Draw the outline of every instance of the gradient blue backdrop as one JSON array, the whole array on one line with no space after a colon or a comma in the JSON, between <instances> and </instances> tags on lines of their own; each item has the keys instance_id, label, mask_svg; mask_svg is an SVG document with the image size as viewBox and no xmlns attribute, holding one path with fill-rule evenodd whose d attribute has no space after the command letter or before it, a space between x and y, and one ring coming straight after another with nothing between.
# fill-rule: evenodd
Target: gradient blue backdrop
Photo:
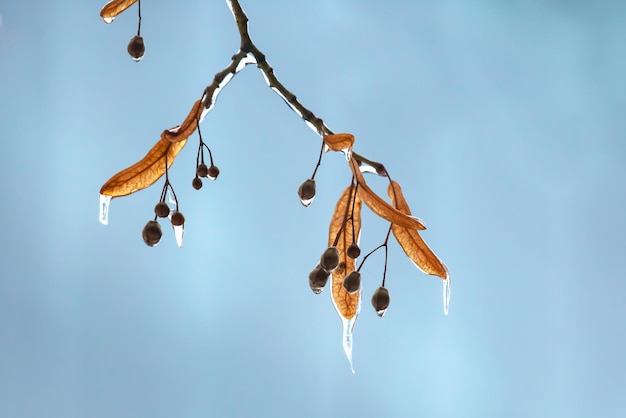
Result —
<instances>
[{"instance_id":1,"label":"gradient blue backdrop","mask_svg":"<svg viewBox=\"0 0 626 418\"><path fill-rule=\"evenodd\" d=\"M191 188L195 155L195 137L174 164L170 175L187 219L184 247L178 250L169 227L157 248L146 248L139 235L159 196L160 185L113 202L107 228L97 221L98 189L110 175L142 158L164 129L179 124L215 73L227 65L240 42L225 1L144 2L142 31L148 51L137 65L126 54L126 44L136 30L136 5L108 26L98 16L103 1L0 1L0 190L2 194L0 256L0 417L412 417L620 417L626 415L626 344L623 267L625 244L626 117L625 3L617 1L356 1L241 1L250 19L250 33L284 84L335 131L355 133L357 151L384 164L403 187L414 213L428 223L424 238L448 265L454 279L450 315L443 316L440 280L420 273L393 244L387 273L392 305L384 319L377 318L367 299L381 281L383 255L373 256L363 268L365 299L354 336L354 376L342 351L340 324L327 293L315 297L306 278L326 244L327 224L338 196L351 177L341 155L327 154L318 176L318 196L306 210L297 202L296 189L314 168L320 141L265 84L255 67L247 67L225 89L201 128L223 173L199 192ZM388 226L365 210L362 247L369 250L381 242ZM372 187L385 194L385 180L369 176Z\"/></svg>"}]
</instances>

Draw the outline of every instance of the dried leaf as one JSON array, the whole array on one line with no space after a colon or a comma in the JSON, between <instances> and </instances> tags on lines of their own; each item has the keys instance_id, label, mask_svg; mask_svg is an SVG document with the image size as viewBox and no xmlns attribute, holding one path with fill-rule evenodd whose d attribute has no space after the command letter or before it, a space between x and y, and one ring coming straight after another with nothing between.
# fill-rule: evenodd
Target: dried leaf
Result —
<instances>
[{"instance_id":1,"label":"dried leaf","mask_svg":"<svg viewBox=\"0 0 626 418\"><path fill-rule=\"evenodd\" d=\"M336 151L340 151L344 149L352 147L355 139L353 135L348 133L339 133L341 134L324 135L324 142L328 147L329 150Z\"/></svg>"},{"instance_id":2,"label":"dried leaf","mask_svg":"<svg viewBox=\"0 0 626 418\"><path fill-rule=\"evenodd\" d=\"M349 162L350 166L359 186L358 192L365 204L377 215L394 224L413 230L422 230L426 229L423 223L417 218L403 213L390 205L368 187L357 163L353 157Z\"/></svg>"},{"instance_id":3,"label":"dried leaf","mask_svg":"<svg viewBox=\"0 0 626 418\"><path fill-rule=\"evenodd\" d=\"M353 294L348 293L343 286L343 280L346 275L355 270L355 260L347 256L346 251L353 241L353 225L355 237L354 242L356 242L360 233L361 223L361 218L360 214L361 206L361 201L357 192L355 197L355 185L352 185L344 190L336 205L335 211L331 220L329 230L329 246L334 246L337 235L338 238L336 246L339 252L339 267L332 272L331 292L334 304L339 314L346 319L351 319L357 315L360 294L360 290ZM346 221L344 226L344 220L352 214L352 219Z\"/></svg>"},{"instance_id":4,"label":"dried leaf","mask_svg":"<svg viewBox=\"0 0 626 418\"><path fill-rule=\"evenodd\" d=\"M100 13L100 15L106 23L111 23L114 19L114 18L120 14L137 1L135 0L112 0L103 7Z\"/></svg>"},{"instance_id":5,"label":"dried leaf","mask_svg":"<svg viewBox=\"0 0 626 418\"><path fill-rule=\"evenodd\" d=\"M165 172L165 164L167 155L167 163L169 168L180 151L186 144L186 139L180 142L172 143L165 139L160 139L146 155L137 163L119 172L109 179L101 188L100 194L113 197L118 197L127 195L150 186L160 178Z\"/></svg>"},{"instance_id":6,"label":"dried leaf","mask_svg":"<svg viewBox=\"0 0 626 418\"><path fill-rule=\"evenodd\" d=\"M405 228L396 224L392 224L392 231L397 241L403 249L406 254L417 267L426 274L434 275L446 280L450 277L447 268L423 240L417 231ZM404 197L399 184L395 181L391 181L388 188L388 194L394 204L398 210L405 214L410 215L411 211Z\"/></svg>"},{"instance_id":7,"label":"dried leaf","mask_svg":"<svg viewBox=\"0 0 626 418\"><path fill-rule=\"evenodd\" d=\"M161 135L161 138L173 143L186 140L196 129L202 113L203 108L201 100L197 100L192 107L189 113L181 125L164 131Z\"/></svg>"}]
</instances>

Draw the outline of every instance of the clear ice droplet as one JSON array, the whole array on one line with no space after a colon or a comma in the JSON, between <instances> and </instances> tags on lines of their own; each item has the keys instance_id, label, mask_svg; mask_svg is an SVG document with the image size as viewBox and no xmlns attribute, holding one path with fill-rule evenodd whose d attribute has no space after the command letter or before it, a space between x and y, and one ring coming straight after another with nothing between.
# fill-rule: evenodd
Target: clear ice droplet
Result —
<instances>
[{"instance_id":1,"label":"clear ice droplet","mask_svg":"<svg viewBox=\"0 0 626 418\"><path fill-rule=\"evenodd\" d=\"M99 205L99 220L103 225L107 225L108 223L109 205L110 207L111 196L101 195L100 194Z\"/></svg>"},{"instance_id":2,"label":"clear ice droplet","mask_svg":"<svg viewBox=\"0 0 626 418\"><path fill-rule=\"evenodd\" d=\"M385 314L387 310L387 308L383 309L381 309L376 311L376 312L379 317L383 317Z\"/></svg>"},{"instance_id":3,"label":"clear ice droplet","mask_svg":"<svg viewBox=\"0 0 626 418\"><path fill-rule=\"evenodd\" d=\"M112 23L115 19L115 17L103 17L103 21L107 24L108 24Z\"/></svg>"},{"instance_id":4,"label":"clear ice droplet","mask_svg":"<svg viewBox=\"0 0 626 418\"><path fill-rule=\"evenodd\" d=\"M309 199L300 199L300 201L303 206L307 207L311 204L314 199L314 197L313 197Z\"/></svg>"},{"instance_id":5,"label":"clear ice droplet","mask_svg":"<svg viewBox=\"0 0 626 418\"><path fill-rule=\"evenodd\" d=\"M137 62L141 61L142 57L143 59L143 54L142 56L135 58L136 57L131 57L133 61Z\"/></svg>"},{"instance_id":6,"label":"clear ice droplet","mask_svg":"<svg viewBox=\"0 0 626 418\"><path fill-rule=\"evenodd\" d=\"M448 276L446 280L443 280L443 296L444 310L444 314L447 315L449 310L450 297L451 293L451 280L449 276Z\"/></svg>"}]
</instances>

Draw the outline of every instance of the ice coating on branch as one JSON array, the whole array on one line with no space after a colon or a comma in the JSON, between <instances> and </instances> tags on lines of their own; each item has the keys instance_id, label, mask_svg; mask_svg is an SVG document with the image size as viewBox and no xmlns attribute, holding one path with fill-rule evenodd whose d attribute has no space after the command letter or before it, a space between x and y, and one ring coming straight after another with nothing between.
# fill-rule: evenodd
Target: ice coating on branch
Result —
<instances>
[{"instance_id":1,"label":"ice coating on branch","mask_svg":"<svg viewBox=\"0 0 626 418\"><path fill-rule=\"evenodd\" d=\"M448 316L449 307L451 292L451 280L449 276L448 275L448 279L443 280L443 294L444 314Z\"/></svg>"},{"instance_id":2,"label":"ice coating on branch","mask_svg":"<svg viewBox=\"0 0 626 418\"><path fill-rule=\"evenodd\" d=\"M235 70L235 73L237 73L243 69L246 66L250 64L257 64L256 59L253 54L249 53L243 58L243 59L239 61Z\"/></svg>"},{"instance_id":3,"label":"ice coating on branch","mask_svg":"<svg viewBox=\"0 0 626 418\"><path fill-rule=\"evenodd\" d=\"M366 173L377 174L377 170L372 166L368 164L365 162L361 162L360 166L359 164L359 169L362 173Z\"/></svg>"},{"instance_id":4,"label":"ice coating on branch","mask_svg":"<svg viewBox=\"0 0 626 418\"><path fill-rule=\"evenodd\" d=\"M100 194L99 205L99 220L103 225L107 225L108 223L109 205L110 207L111 196L101 195Z\"/></svg>"}]
</instances>

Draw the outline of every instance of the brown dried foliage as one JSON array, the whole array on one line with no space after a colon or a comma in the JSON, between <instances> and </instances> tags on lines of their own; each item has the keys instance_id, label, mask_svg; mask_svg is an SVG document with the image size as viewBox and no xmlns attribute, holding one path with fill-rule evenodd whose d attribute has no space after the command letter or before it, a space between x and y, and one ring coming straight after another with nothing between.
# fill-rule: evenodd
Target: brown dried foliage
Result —
<instances>
[{"instance_id":1,"label":"brown dried foliage","mask_svg":"<svg viewBox=\"0 0 626 418\"><path fill-rule=\"evenodd\" d=\"M127 195L150 186L158 180L165 172L165 163L167 155L167 163L169 168L180 151L186 145L186 140L176 143L172 143L167 140L160 139L146 155L137 163L119 172L109 179L101 188L100 194L115 197L119 197Z\"/></svg>"},{"instance_id":2,"label":"brown dried foliage","mask_svg":"<svg viewBox=\"0 0 626 418\"><path fill-rule=\"evenodd\" d=\"M353 224L354 226L354 242L358 238L361 227L361 201L358 192L355 197L356 187L354 184L345 189L338 201L329 228L329 246L334 245L336 237L338 236L336 247L339 251L339 267L332 272L332 279L331 286L332 298L336 308L340 315L349 320L356 316L360 294L360 290L352 294L348 293L343 286L343 281L347 274L355 270L355 260L347 256L346 251L353 241ZM344 223L344 220L352 214L352 218Z\"/></svg>"},{"instance_id":3,"label":"brown dried foliage","mask_svg":"<svg viewBox=\"0 0 626 418\"><path fill-rule=\"evenodd\" d=\"M124 11L136 2L136 0L112 0L103 7L99 15L104 19L113 19Z\"/></svg>"},{"instance_id":4,"label":"brown dried foliage","mask_svg":"<svg viewBox=\"0 0 626 418\"><path fill-rule=\"evenodd\" d=\"M359 186L358 193L366 205L377 215L385 219L393 224L401 226L408 229L417 230L422 230L426 229L419 219L407 214L403 213L390 205L374 192L366 183L355 158L351 158L349 162L351 168L354 176Z\"/></svg>"},{"instance_id":5,"label":"brown dried foliage","mask_svg":"<svg viewBox=\"0 0 626 418\"><path fill-rule=\"evenodd\" d=\"M355 138L354 135L347 133L342 133L338 134L324 135L324 142L328 147L329 150L336 151L340 151L347 148L351 148L353 146Z\"/></svg>"},{"instance_id":6,"label":"brown dried foliage","mask_svg":"<svg viewBox=\"0 0 626 418\"><path fill-rule=\"evenodd\" d=\"M424 241L416 230L406 228L396 224L392 224L392 232L398 242L406 254L419 269L428 274L437 276L445 280L449 277L447 268ZM388 188L388 195L398 210L407 215L411 215L410 209L404 197L399 184L395 181L391 181Z\"/></svg>"},{"instance_id":7,"label":"brown dried foliage","mask_svg":"<svg viewBox=\"0 0 626 418\"><path fill-rule=\"evenodd\" d=\"M166 172L165 163L167 158L167 169L171 166L178 154L186 144L188 137L197 129L197 122L202 111L202 102L198 99L181 125L163 132L160 139L146 155L145 157L135 164L119 172L109 179L101 188L100 194L115 197L124 196L148 187L158 180Z\"/></svg>"}]
</instances>

